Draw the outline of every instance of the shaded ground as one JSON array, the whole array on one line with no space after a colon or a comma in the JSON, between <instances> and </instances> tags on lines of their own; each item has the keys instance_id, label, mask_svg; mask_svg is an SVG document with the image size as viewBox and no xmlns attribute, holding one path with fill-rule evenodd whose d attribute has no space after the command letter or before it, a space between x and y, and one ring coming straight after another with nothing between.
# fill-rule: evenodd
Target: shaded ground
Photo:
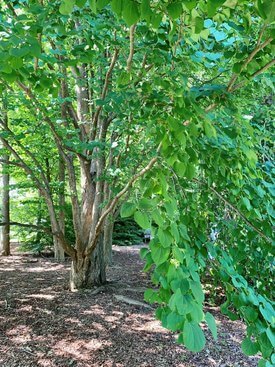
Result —
<instances>
[{"instance_id":1,"label":"shaded ground","mask_svg":"<svg viewBox=\"0 0 275 367\"><path fill-rule=\"evenodd\" d=\"M0 258L0 367L7 367L158 367L238 367L257 366L256 359L245 357L240 350L240 342L243 336L244 328L243 323L230 321L220 314L216 308L209 308L218 320L219 340L215 343L209 335L206 349L198 354L189 353L182 347L176 344L174 335L161 327L154 317L154 311L150 308L128 304L121 301L118 296L125 296L143 303L143 289L150 284L148 276L141 272L142 262L139 258L139 249L114 247L114 264L109 271L108 279L113 282L96 294L92 291L75 293L70 293L67 288L69 263L62 265L51 260L42 258L36 259L18 254L8 258Z\"/></svg>"}]
</instances>

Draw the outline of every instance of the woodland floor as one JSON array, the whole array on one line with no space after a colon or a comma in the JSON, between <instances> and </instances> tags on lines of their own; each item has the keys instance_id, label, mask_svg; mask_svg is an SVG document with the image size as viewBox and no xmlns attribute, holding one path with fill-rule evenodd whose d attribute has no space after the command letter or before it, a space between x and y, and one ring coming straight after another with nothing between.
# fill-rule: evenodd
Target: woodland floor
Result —
<instances>
[{"instance_id":1,"label":"woodland floor","mask_svg":"<svg viewBox=\"0 0 275 367\"><path fill-rule=\"evenodd\" d=\"M35 258L30 255L23 255L17 252L9 258L0 258L0 367L155 367L238 367L257 366L257 358L248 358L241 353L240 344L245 328L241 321L230 321L219 312L217 307L207 307L215 316L218 322L219 338L216 343L207 333L207 346L203 352L195 354L187 351L176 343L175 335L162 328L154 318L154 309L138 305L131 305L121 300L120 295L143 303L143 290L150 285L149 275L141 272L143 264L139 257L139 247L114 247L114 265L109 269L108 278L111 282L97 294L93 291L70 293L67 287L69 263L59 264L48 258Z\"/></svg>"}]
</instances>

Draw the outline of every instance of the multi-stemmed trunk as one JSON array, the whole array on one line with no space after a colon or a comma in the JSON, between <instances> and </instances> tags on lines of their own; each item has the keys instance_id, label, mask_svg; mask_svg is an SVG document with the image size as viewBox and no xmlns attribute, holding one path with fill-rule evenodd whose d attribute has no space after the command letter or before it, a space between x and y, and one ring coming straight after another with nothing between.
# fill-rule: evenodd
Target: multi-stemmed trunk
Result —
<instances>
[{"instance_id":1,"label":"multi-stemmed trunk","mask_svg":"<svg viewBox=\"0 0 275 367\"><path fill-rule=\"evenodd\" d=\"M76 259L72 260L70 276L70 289L74 291L79 289L90 288L102 285L106 283L106 262L104 256L104 247L103 236L101 236L96 247L90 256L85 256L85 254L79 254L80 257L77 256Z\"/></svg>"}]
</instances>

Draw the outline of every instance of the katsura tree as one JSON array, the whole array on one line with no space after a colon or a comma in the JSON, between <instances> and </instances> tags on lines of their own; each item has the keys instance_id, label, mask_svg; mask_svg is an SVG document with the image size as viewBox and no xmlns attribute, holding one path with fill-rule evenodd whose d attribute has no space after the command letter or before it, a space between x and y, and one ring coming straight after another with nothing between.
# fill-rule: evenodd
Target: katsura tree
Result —
<instances>
[{"instance_id":1,"label":"katsura tree","mask_svg":"<svg viewBox=\"0 0 275 367\"><path fill-rule=\"evenodd\" d=\"M147 269L154 267L153 280L159 290L146 292L146 299L161 303L157 313L164 326L180 333L179 339L192 351L199 351L205 346L205 338L199 323L205 321L216 338L216 330L213 316L203 312L204 296L199 277L206 270L208 252L214 259L211 272L221 276L228 294L229 304L223 308L229 312L234 305L249 324L248 335L242 347L247 354L262 352L264 366L274 359L272 352L274 320L272 302L246 282L246 272L239 274L236 259L229 251L230 243L237 249L256 236L260 248L266 246L268 254L272 253L271 215L257 210L257 205L270 201L270 191L257 189L264 177L257 165L258 144L252 123L244 118L246 112L246 100L254 97L249 87L262 88L262 77L273 65L273 20L272 4L267 1L152 1L64 0L60 1L44 1L4 2L1 9L1 59L5 60L0 69L2 88L8 89L10 98L20 94L22 101L36 120L37 129L47 129L49 141L55 146L56 155L65 163L70 194L76 240L73 246L68 242L60 226L51 189L38 154L34 156L31 145L22 144L23 137L14 135L12 123L8 131L2 126L1 141L13 156L11 163L20 164L39 189L48 207L53 234L72 259L71 288L83 288L104 283L106 279L105 269L112 231L112 216L139 179L139 200L125 203L121 209L121 216L132 216L143 229L152 227L155 237L148 250L142 252ZM207 239L211 228L218 224L221 235L215 246ZM230 224L239 228L241 233L239 242L226 235ZM258 192L259 198L254 204L251 196ZM270 183L271 175L264 181Z\"/></svg>"}]
</instances>

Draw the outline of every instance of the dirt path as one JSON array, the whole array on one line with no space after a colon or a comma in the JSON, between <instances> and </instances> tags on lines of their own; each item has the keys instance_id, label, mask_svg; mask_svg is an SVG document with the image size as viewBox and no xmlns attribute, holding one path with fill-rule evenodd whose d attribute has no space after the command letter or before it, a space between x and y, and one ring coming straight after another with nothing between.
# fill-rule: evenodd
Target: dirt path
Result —
<instances>
[{"instance_id":1,"label":"dirt path","mask_svg":"<svg viewBox=\"0 0 275 367\"><path fill-rule=\"evenodd\" d=\"M219 340L216 344L209 335L206 349L202 353L193 354L176 344L174 335L161 327L154 317L154 310L140 305L131 305L121 301L121 295L143 303L143 289L150 285L149 276L141 272L142 264L138 254L139 247L128 248L114 247L114 264L110 270L108 277L112 282L95 295L93 291L70 293L67 288L69 263L62 265L48 259L35 259L29 256L16 255L9 258L0 258L0 367L167 367L257 367L256 358L246 358L240 350L240 342L243 336L244 328L242 322L230 322L214 308L210 310L217 316L219 331Z\"/></svg>"}]
</instances>

